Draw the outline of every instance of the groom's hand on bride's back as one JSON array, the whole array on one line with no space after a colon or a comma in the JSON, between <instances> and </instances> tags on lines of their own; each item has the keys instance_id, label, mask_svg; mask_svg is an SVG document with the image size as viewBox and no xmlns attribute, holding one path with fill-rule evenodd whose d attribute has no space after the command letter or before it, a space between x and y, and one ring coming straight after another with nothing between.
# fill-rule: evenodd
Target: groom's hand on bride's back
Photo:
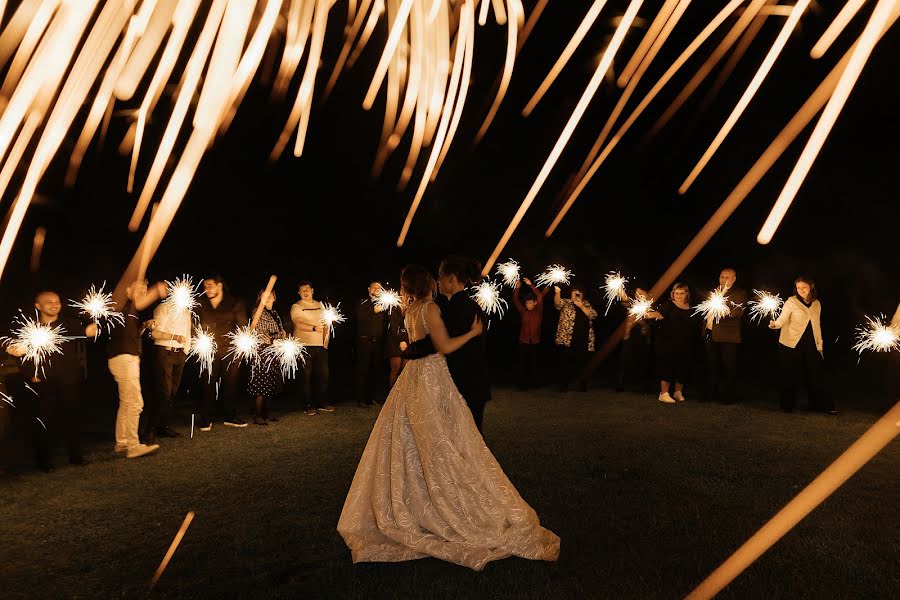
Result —
<instances>
[{"instance_id":1,"label":"groom's hand on bride's back","mask_svg":"<svg viewBox=\"0 0 900 600\"><path fill-rule=\"evenodd\" d=\"M480 316L475 316L471 329L474 337L480 336L483 332L483 325Z\"/></svg>"}]
</instances>

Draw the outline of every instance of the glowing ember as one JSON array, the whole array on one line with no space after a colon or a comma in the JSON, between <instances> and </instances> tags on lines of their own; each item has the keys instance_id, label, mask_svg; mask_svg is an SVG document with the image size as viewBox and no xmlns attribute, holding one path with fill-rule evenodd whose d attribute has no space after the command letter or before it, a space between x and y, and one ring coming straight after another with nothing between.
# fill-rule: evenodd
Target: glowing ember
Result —
<instances>
[{"instance_id":1,"label":"glowing ember","mask_svg":"<svg viewBox=\"0 0 900 600\"><path fill-rule=\"evenodd\" d=\"M340 302L335 306L333 306L328 303L323 303L323 323L328 326L331 336L334 337L334 325L345 322L346 318L339 310Z\"/></svg>"},{"instance_id":2,"label":"glowing ember","mask_svg":"<svg viewBox=\"0 0 900 600\"><path fill-rule=\"evenodd\" d=\"M240 326L235 331L228 333L230 351L226 356L231 356L233 361L245 364L254 365L259 359L259 348L262 342L260 334L254 329L252 329L248 326Z\"/></svg>"},{"instance_id":3,"label":"glowing ember","mask_svg":"<svg viewBox=\"0 0 900 600\"><path fill-rule=\"evenodd\" d=\"M607 314L613 302L622 298L625 292L625 284L629 281L618 272L612 272L606 275L604 287L602 285L607 303L605 314Z\"/></svg>"},{"instance_id":4,"label":"glowing ember","mask_svg":"<svg viewBox=\"0 0 900 600\"><path fill-rule=\"evenodd\" d=\"M636 299L632 301L629 311L629 315L633 316L635 320L639 320L645 317L650 310L651 312L653 302L641 295L638 295Z\"/></svg>"},{"instance_id":5,"label":"glowing ember","mask_svg":"<svg viewBox=\"0 0 900 600\"><path fill-rule=\"evenodd\" d=\"M213 362L217 352L217 343L213 335L199 326L196 326L193 334L189 357L194 357L200 365L201 373L205 370L210 377Z\"/></svg>"},{"instance_id":6,"label":"glowing ember","mask_svg":"<svg viewBox=\"0 0 900 600\"><path fill-rule=\"evenodd\" d=\"M887 324L884 314L874 318L866 316L867 325L857 327L856 342L852 348L861 354L865 351L884 352L890 352L896 350L900 350L900 332L897 327Z\"/></svg>"},{"instance_id":7,"label":"glowing ember","mask_svg":"<svg viewBox=\"0 0 900 600\"><path fill-rule=\"evenodd\" d=\"M503 263L498 263L496 270L497 275L501 276L504 284L510 287L515 287L520 279L520 266L517 261L511 259Z\"/></svg>"},{"instance_id":8,"label":"glowing ember","mask_svg":"<svg viewBox=\"0 0 900 600\"><path fill-rule=\"evenodd\" d=\"M695 307L694 315L700 314L703 318L708 320L711 316L714 323L729 315L731 311L730 303L726 298L727 290L717 289L709 294L706 300L705 300Z\"/></svg>"},{"instance_id":9,"label":"glowing ember","mask_svg":"<svg viewBox=\"0 0 900 600\"><path fill-rule=\"evenodd\" d=\"M97 325L97 335L99 335L100 329L104 327L109 331L114 327L118 325L124 325L124 316L121 312L115 311L115 305L112 300L112 293L104 293L105 281L98 291L93 284L84 299L79 302L71 302L69 306L79 309L80 314L90 317L93 322Z\"/></svg>"},{"instance_id":10,"label":"glowing ember","mask_svg":"<svg viewBox=\"0 0 900 600\"><path fill-rule=\"evenodd\" d=\"M389 314L393 308L400 307L402 303L400 295L396 292L394 290L382 288L375 296L374 302L376 306L381 308L381 310L387 310Z\"/></svg>"},{"instance_id":11,"label":"glowing ember","mask_svg":"<svg viewBox=\"0 0 900 600\"><path fill-rule=\"evenodd\" d=\"M12 337L1 338L6 346L13 350L17 350L23 361L33 361L35 368L35 376L37 376L44 363L49 361L53 354L62 354L62 343L75 338L67 337L65 329L61 324L53 327L47 324L43 324L34 319L20 315L14 322L19 326L12 330Z\"/></svg>"},{"instance_id":12,"label":"glowing ember","mask_svg":"<svg viewBox=\"0 0 900 600\"><path fill-rule=\"evenodd\" d=\"M749 312L751 318L751 322L761 322L765 319L775 320L784 303L779 294L774 295L762 290L753 290L756 299L748 302Z\"/></svg>"},{"instance_id":13,"label":"glowing ember","mask_svg":"<svg viewBox=\"0 0 900 600\"><path fill-rule=\"evenodd\" d=\"M199 289L199 285L195 287L190 276L184 275L172 282L167 281L167 296L163 303L169 304L179 313L186 311L193 313L195 308L199 307L198 297L202 293Z\"/></svg>"},{"instance_id":14,"label":"glowing ember","mask_svg":"<svg viewBox=\"0 0 900 600\"><path fill-rule=\"evenodd\" d=\"M500 284L488 280L484 280L472 288L473 292L471 296L479 305L486 315L498 314L501 318L507 306L506 301L500 297L500 292L501 288Z\"/></svg>"},{"instance_id":15,"label":"glowing ember","mask_svg":"<svg viewBox=\"0 0 900 600\"><path fill-rule=\"evenodd\" d=\"M547 267L544 272L534 279L538 286L549 285L556 285L563 283L568 285L573 274L573 273L561 265L555 264Z\"/></svg>"},{"instance_id":16,"label":"glowing ember","mask_svg":"<svg viewBox=\"0 0 900 600\"><path fill-rule=\"evenodd\" d=\"M265 361L266 367L270 368L274 362L278 364L284 378L287 379L294 377L298 369L298 363L305 363L305 358L308 353L302 343L296 338L292 336L285 338L274 340L273 344L265 349L261 354L261 358Z\"/></svg>"}]
</instances>

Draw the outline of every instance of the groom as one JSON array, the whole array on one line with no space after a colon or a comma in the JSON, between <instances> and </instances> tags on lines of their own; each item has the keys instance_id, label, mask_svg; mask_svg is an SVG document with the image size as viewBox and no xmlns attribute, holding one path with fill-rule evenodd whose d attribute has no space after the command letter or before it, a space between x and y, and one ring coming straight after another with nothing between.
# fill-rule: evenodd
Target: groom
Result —
<instances>
[{"instance_id":1,"label":"groom","mask_svg":"<svg viewBox=\"0 0 900 600\"><path fill-rule=\"evenodd\" d=\"M450 337L460 336L469 331L476 316L486 323L487 319L479 306L466 291L466 286L477 282L480 278L481 264L475 260L457 256L448 256L442 261L438 277L439 291L437 302ZM477 428L481 433L485 405L491 398L490 380L488 374L485 336L481 335L471 340L455 352L446 356L448 367L453 380L472 412Z\"/></svg>"}]
</instances>

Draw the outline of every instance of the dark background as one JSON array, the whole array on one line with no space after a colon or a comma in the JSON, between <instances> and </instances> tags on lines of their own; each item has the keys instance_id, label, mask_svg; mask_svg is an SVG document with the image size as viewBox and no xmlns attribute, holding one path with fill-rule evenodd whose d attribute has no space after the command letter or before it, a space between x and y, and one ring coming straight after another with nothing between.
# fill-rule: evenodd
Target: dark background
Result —
<instances>
[{"instance_id":1,"label":"dark background","mask_svg":"<svg viewBox=\"0 0 900 600\"><path fill-rule=\"evenodd\" d=\"M369 113L360 107L387 32L383 22L358 63L343 74L328 102L315 102L303 157L286 154L274 165L266 160L290 109L290 101L271 102L268 83L255 81L230 130L203 160L181 208L149 270L151 280L222 273L236 293L250 302L272 273L278 274L279 308L286 313L299 279L312 279L318 298L339 302L349 315L372 277L397 287L400 267L418 261L436 270L441 257L454 252L486 259L527 192L574 107L627 2L611 1L579 50L529 119L519 113L560 53L590 5L587 1L550 4L518 57L510 89L494 123L480 146L471 144L493 97L493 87L502 67L506 31L491 20L476 31L475 66L463 119L439 178L428 189L403 249L394 245L428 156L425 149L407 190L395 189L407 146L402 144L377 181L370 176L383 118L383 95ZM621 92L608 82L602 86L556 168L502 256L516 258L530 275L557 261L569 266L592 291L588 297L599 307L603 274L614 268L649 287L689 241L861 31L871 9L868 5L823 59L812 61L807 53L840 7L821 1L808 12L745 114L688 194L680 198L675 191L734 106L781 27L784 17L771 17L717 98L704 109L704 101L717 70L657 138L646 139L646 132L734 21L730 20L658 98L607 161L551 239L542 235L556 211L555 194L583 159ZM744 288L762 287L788 295L795 275L811 274L820 286L827 355L833 366L847 369L850 387L882 377L885 357L858 357L849 350L852 330L867 314L892 313L900 296L896 237L900 220L896 190L900 54L896 27L879 44L772 244L760 247L754 239L807 138L797 141L684 273L696 293L716 284L720 267L734 265ZM0 285L0 314L11 317L17 308L28 308L35 289L50 286L75 299L92 283L115 283L141 240L125 228L171 108L164 99L156 110L145 141L134 196L125 192L129 160L115 151L130 121L117 113L105 141L95 140L72 190L61 183L78 126L43 181ZM629 104L628 112L719 8L698 2L690 7ZM347 4L333 6L317 87L318 99L339 53ZM503 366L513 350L518 318L512 313L491 326L492 360ZM775 334L748 326L749 340L765 370L775 349ZM48 229L40 272L28 273L32 234L39 225ZM338 366L349 362L352 324L337 332L333 356ZM631 31L613 68L618 75L646 29ZM596 324L602 339L619 321L609 316ZM658 7L648 1L639 15L649 23ZM546 344L556 322L548 308Z\"/></svg>"}]
</instances>

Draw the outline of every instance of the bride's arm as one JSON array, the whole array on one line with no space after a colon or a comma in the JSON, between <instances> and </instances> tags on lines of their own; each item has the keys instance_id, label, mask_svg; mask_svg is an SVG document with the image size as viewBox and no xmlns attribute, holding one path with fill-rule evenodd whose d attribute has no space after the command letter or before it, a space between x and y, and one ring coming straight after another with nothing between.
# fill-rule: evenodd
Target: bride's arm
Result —
<instances>
[{"instance_id":1,"label":"bride's arm","mask_svg":"<svg viewBox=\"0 0 900 600\"><path fill-rule=\"evenodd\" d=\"M440 309L433 303L429 303L426 309L426 317L431 338L435 348L438 352L445 355L453 353L470 340L482 333L483 328L480 321L476 318L471 329L463 335L457 337L451 338L448 333L440 314Z\"/></svg>"}]
</instances>

